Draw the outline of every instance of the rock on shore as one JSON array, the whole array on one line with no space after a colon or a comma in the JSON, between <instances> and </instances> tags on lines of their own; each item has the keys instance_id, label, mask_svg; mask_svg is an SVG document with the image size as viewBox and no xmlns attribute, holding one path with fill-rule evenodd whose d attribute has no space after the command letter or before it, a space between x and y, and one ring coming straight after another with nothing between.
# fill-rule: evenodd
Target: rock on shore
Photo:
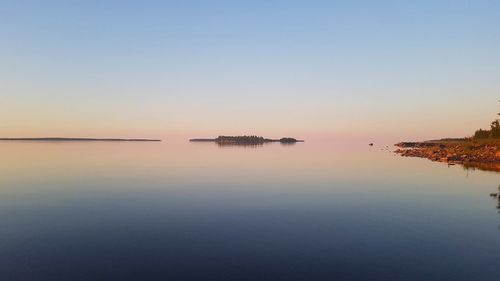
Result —
<instances>
[{"instance_id":1,"label":"rock on shore","mask_svg":"<svg viewBox=\"0 0 500 281\"><path fill-rule=\"evenodd\" d=\"M437 141L415 142L402 142L395 145L400 148L394 151L396 153L406 157L417 157L426 158L434 161L443 162L451 164L462 164L467 167L474 167L474 166L488 170L500 171L500 141L496 140L477 142L469 140L464 140L460 141Z\"/></svg>"}]
</instances>

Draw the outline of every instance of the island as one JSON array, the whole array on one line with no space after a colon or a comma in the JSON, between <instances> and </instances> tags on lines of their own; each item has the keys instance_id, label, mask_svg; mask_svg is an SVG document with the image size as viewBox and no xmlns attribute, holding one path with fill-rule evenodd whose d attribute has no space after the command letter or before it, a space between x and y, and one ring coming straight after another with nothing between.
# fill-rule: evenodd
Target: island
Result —
<instances>
[{"instance_id":1,"label":"island","mask_svg":"<svg viewBox=\"0 0 500 281\"><path fill-rule=\"evenodd\" d=\"M497 119L491 122L489 130L478 129L472 137L460 138L447 138L443 139L417 142L401 142L394 145L399 148L393 151L401 156L410 157L415 157L426 158L435 161L448 163L449 165L460 164L467 168L474 168L491 171L500 171L500 121Z\"/></svg>"},{"instance_id":2,"label":"island","mask_svg":"<svg viewBox=\"0 0 500 281\"><path fill-rule=\"evenodd\" d=\"M98 141L121 142L160 142L163 140L159 139L144 139L140 138L136 139L134 138L130 139L116 138L76 138L56 137L43 137L39 138L0 138L0 141Z\"/></svg>"},{"instance_id":3,"label":"island","mask_svg":"<svg viewBox=\"0 0 500 281\"><path fill-rule=\"evenodd\" d=\"M285 137L278 139L270 139L259 136L249 136L243 135L245 136L220 136L214 139L210 139L198 138L188 140L194 142L213 142L222 145L258 145L266 143L278 142L284 144L293 144L299 142L304 142L304 140L298 140L294 138L289 137Z\"/></svg>"}]
</instances>

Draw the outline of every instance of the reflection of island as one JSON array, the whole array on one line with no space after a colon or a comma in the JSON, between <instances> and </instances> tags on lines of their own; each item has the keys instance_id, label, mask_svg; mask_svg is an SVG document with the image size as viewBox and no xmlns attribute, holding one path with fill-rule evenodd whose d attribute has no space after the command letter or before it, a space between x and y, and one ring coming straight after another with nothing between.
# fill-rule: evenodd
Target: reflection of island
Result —
<instances>
[{"instance_id":1,"label":"reflection of island","mask_svg":"<svg viewBox=\"0 0 500 281\"><path fill-rule=\"evenodd\" d=\"M267 143L278 142L284 144L293 144L297 142L303 142L303 140L298 140L294 138L287 137L279 139L269 139L258 136L220 136L214 139L190 139L191 142L214 142L220 145L239 145L250 146L261 145Z\"/></svg>"},{"instance_id":2,"label":"reflection of island","mask_svg":"<svg viewBox=\"0 0 500 281\"><path fill-rule=\"evenodd\" d=\"M156 139L132 139L110 138L74 138L52 137L46 137L44 138L0 138L0 141L113 141L134 142L157 142L162 140Z\"/></svg>"}]
</instances>

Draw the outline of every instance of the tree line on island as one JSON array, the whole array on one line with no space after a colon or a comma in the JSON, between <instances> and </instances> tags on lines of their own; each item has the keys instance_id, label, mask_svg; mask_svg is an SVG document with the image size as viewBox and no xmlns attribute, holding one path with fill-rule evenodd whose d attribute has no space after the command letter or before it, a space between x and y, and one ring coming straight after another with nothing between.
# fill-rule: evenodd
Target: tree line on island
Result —
<instances>
[{"instance_id":1,"label":"tree line on island","mask_svg":"<svg viewBox=\"0 0 500 281\"><path fill-rule=\"evenodd\" d=\"M241 136L219 136L214 139L192 139L189 141L196 142L215 142L219 144L260 144L272 142L289 143L303 142L303 140L298 140L294 138L289 137L285 137L278 139L271 139L265 138L261 136L251 135L245 135Z\"/></svg>"}]
</instances>

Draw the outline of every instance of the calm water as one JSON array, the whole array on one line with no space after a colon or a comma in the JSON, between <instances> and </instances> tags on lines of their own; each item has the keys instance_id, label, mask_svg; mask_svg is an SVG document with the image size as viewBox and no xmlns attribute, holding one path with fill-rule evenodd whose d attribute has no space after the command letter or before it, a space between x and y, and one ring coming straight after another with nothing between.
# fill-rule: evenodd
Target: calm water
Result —
<instances>
[{"instance_id":1,"label":"calm water","mask_svg":"<svg viewBox=\"0 0 500 281\"><path fill-rule=\"evenodd\" d=\"M420 159L402 158L377 147L309 142L293 145L270 144L259 147L220 147L211 143L195 144L191 143L1 142L0 148L0 280L107 280L420 280L500 280L500 215L497 209L498 202L489 196L500 183L500 173L469 170Z\"/></svg>"}]
</instances>

